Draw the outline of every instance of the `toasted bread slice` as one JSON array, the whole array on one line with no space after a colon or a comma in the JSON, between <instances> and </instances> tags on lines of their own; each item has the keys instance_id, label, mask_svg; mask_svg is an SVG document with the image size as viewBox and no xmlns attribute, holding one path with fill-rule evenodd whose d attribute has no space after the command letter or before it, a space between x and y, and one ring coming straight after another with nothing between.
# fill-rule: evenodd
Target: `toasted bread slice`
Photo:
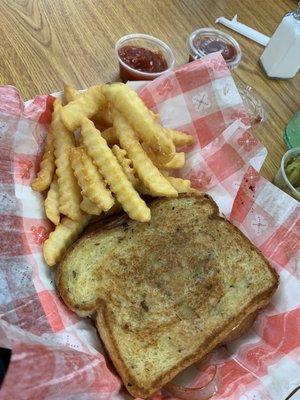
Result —
<instances>
[{"instance_id":1,"label":"toasted bread slice","mask_svg":"<svg viewBox=\"0 0 300 400\"><path fill-rule=\"evenodd\" d=\"M217 206L208 196L185 195L175 199L157 199L151 205L152 221L145 223L122 219L116 223L86 235L70 249L59 266L57 274L57 287L66 305L80 315L90 315L97 312L96 322L101 337L115 366L128 390L132 395L145 398L155 393L183 369L203 357L215 347L246 327L257 311L266 305L278 284L278 276L261 254L239 230L219 215Z\"/></svg>"}]
</instances>

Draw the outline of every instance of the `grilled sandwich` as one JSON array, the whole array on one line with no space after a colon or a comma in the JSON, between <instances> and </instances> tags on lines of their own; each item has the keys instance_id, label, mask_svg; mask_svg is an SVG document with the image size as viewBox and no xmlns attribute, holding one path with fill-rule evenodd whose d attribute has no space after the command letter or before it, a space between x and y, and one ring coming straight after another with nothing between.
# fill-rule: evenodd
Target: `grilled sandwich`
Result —
<instances>
[{"instance_id":1,"label":"grilled sandwich","mask_svg":"<svg viewBox=\"0 0 300 400\"><path fill-rule=\"evenodd\" d=\"M243 332L259 310L267 304L278 285L278 276L262 255L238 229L219 215L218 207L208 195L183 195L178 198L167 198L154 200L151 205L151 222L140 223L123 217L84 236L70 248L58 268L56 279L57 288L66 305L80 316L94 316L98 330L111 359L128 390L133 396L146 398L158 391L183 369L202 358L218 345Z\"/></svg>"}]
</instances>

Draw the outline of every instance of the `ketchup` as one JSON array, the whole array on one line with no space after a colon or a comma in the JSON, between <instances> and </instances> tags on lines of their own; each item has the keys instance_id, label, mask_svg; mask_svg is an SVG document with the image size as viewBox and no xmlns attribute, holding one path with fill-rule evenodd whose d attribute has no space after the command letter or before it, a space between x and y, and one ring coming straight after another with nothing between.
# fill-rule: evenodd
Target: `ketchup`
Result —
<instances>
[{"instance_id":1,"label":"ketchup","mask_svg":"<svg viewBox=\"0 0 300 400\"><path fill-rule=\"evenodd\" d=\"M125 45L118 50L119 57L124 63L133 69L137 71L148 73L157 73L162 72L169 68L166 60L161 52L154 52L150 50L141 47ZM134 74L134 72L127 69L120 63L120 75L123 81L125 82L129 80L150 80L153 78L138 74Z\"/></svg>"},{"instance_id":2,"label":"ketchup","mask_svg":"<svg viewBox=\"0 0 300 400\"><path fill-rule=\"evenodd\" d=\"M201 54L208 54L220 51L223 57L226 62L229 62L235 59L237 55L237 52L234 46L220 40L212 40L209 38L204 38L200 39L196 39L192 42L196 50ZM190 61L193 61L195 59L200 58L200 54L199 57L195 56L195 57L190 56Z\"/></svg>"}]
</instances>

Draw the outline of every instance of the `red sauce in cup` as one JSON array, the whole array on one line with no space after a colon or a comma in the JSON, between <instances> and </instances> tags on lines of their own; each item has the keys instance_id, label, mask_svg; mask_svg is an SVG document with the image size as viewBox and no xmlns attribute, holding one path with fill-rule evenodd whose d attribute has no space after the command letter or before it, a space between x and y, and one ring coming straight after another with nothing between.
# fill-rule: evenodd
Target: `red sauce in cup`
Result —
<instances>
[{"instance_id":1,"label":"red sauce in cup","mask_svg":"<svg viewBox=\"0 0 300 400\"><path fill-rule=\"evenodd\" d=\"M220 40L203 39L199 39L194 41L194 44L198 51L202 51L208 54L215 52L220 51L225 61L229 61L235 58L237 53L235 47L230 44L224 42Z\"/></svg>"},{"instance_id":2,"label":"red sauce in cup","mask_svg":"<svg viewBox=\"0 0 300 400\"><path fill-rule=\"evenodd\" d=\"M168 69L168 65L165 58L161 52L155 52L145 48L141 47L125 45L118 50L118 54L121 60L127 65L133 69L137 71L148 73L157 73L162 72ZM127 69L120 63L120 73L121 79L125 82L131 80L148 79L146 78L141 78L138 74L134 74L134 72Z\"/></svg>"},{"instance_id":3,"label":"red sauce in cup","mask_svg":"<svg viewBox=\"0 0 300 400\"><path fill-rule=\"evenodd\" d=\"M225 61L230 61L234 60L237 55L237 52L234 46L230 44L224 42L220 40L212 40L208 38L203 38L205 39L197 39L193 42L195 49L201 53L208 54L220 51ZM193 60L192 56L191 59Z\"/></svg>"},{"instance_id":4,"label":"red sauce in cup","mask_svg":"<svg viewBox=\"0 0 300 400\"><path fill-rule=\"evenodd\" d=\"M229 68L236 68L239 64L241 60L242 54L240 47L238 43L234 38L227 34L221 31L211 28L200 28L190 34L187 43L189 54L189 61L193 61L201 58L209 54L220 52L222 55Z\"/></svg>"}]
</instances>

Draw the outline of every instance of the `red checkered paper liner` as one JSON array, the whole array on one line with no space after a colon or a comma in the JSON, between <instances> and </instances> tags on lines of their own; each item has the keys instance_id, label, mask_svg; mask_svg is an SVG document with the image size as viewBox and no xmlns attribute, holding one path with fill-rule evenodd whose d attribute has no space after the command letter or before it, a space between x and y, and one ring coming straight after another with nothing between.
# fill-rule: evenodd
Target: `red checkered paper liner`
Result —
<instances>
[{"instance_id":1,"label":"red checkered paper liner","mask_svg":"<svg viewBox=\"0 0 300 400\"><path fill-rule=\"evenodd\" d=\"M187 152L187 165L180 174L191 179L195 187L207 190L216 200L220 208L264 253L280 274L282 284L267 310L261 313L254 325L241 339L213 352L209 362L217 365L222 383L214 399L283 399L299 384L299 274L296 263L296 252L299 241L299 221L295 201L261 178L258 173L266 154L265 148L248 131L248 118L230 73L220 55L213 55L183 67L150 83L139 92L147 105L160 114L163 125L183 130L196 138L196 144ZM54 286L54 269L46 266L41 253L42 245L52 227L45 218L41 196L31 190L30 184L37 171L45 137L51 118L53 96L40 96L25 106L17 90L9 85L0 88L1 197L0 208L1 261L0 278L0 346L13 348L11 362L0 393L0 399L65 399L124 398L120 380L102 354L103 349L91 320L78 317L67 309L57 295ZM197 384L202 375L195 366L190 368L191 384Z\"/></svg>"}]
</instances>

